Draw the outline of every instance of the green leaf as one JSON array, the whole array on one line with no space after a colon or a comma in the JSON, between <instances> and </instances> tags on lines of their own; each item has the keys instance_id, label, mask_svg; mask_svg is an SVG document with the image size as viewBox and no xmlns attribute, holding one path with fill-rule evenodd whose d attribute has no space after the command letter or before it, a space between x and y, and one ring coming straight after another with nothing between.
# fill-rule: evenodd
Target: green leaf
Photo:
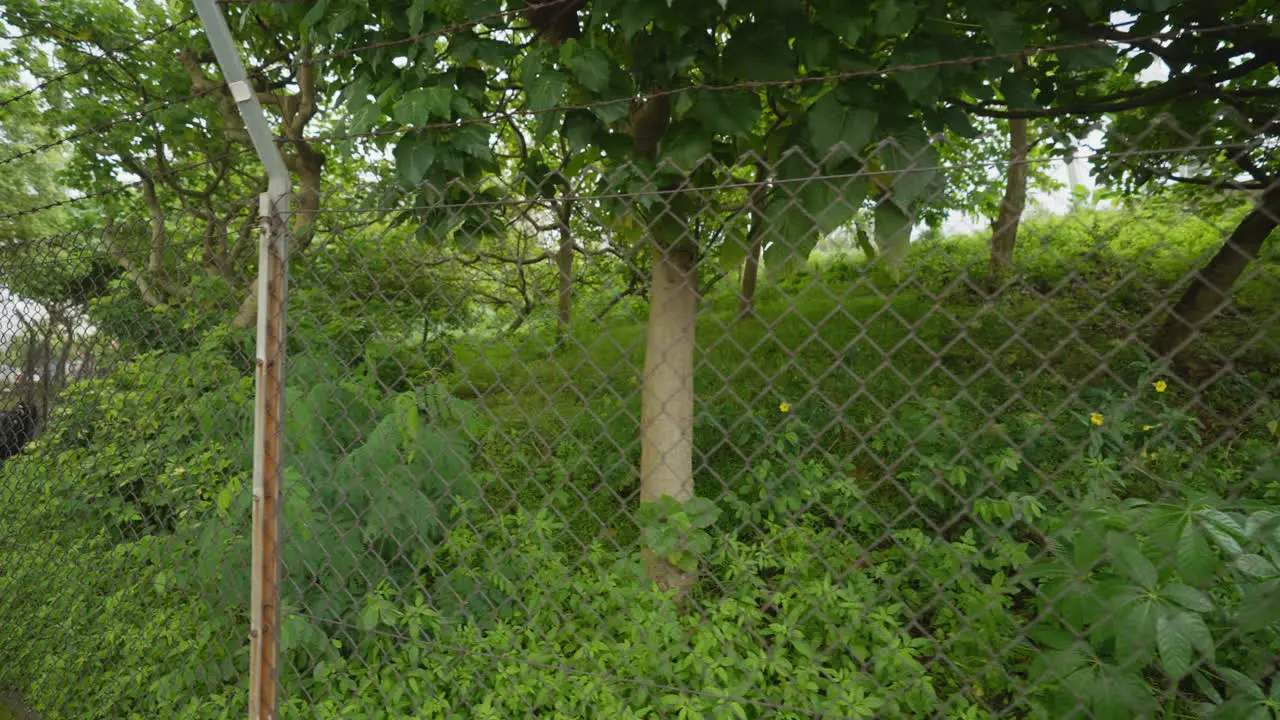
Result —
<instances>
[{"instance_id":1,"label":"green leaf","mask_svg":"<svg viewBox=\"0 0 1280 720\"><path fill-rule=\"evenodd\" d=\"M426 108L431 116L445 120L451 119L452 103L455 93L447 87L435 86L424 89L425 95L424 101Z\"/></svg>"},{"instance_id":2,"label":"green leaf","mask_svg":"<svg viewBox=\"0 0 1280 720\"><path fill-rule=\"evenodd\" d=\"M1193 617L1186 613L1178 612L1162 612L1157 621L1157 646L1161 663L1166 673L1175 680L1183 678L1190 670L1192 655L1192 645L1186 626L1186 618Z\"/></svg>"},{"instance_id":3,"label":"green leaf","mask_svg":"<svg viewBox=\"0 0 1280 720\"><path fill-rule=\"evenodd\" d=\"M415 393L405 392L396 396L393 401L393 405L397 419L397 423L401 433L401 448L407 459L411 459L412 450L420 435L422 428L421 418Z\"/></svg>"},{"instance_id":4,"label":"green leaf","mask_svg":"<svg viewBox=\"0 0 1280 720\"><path fill-rule=\"evenodd\" d=\"M1091 572L1105 549L1105 540L1101 534L1086 528L1076 536L1073 546L1073 564L1076 569L1082 572Z\"/></svg>"},{"instance_id":5,"label":"green leaf","mask_svg":"<svg viewBox=\"0 0 1280 720\"><path fill-rule=\"evenodd\" d=\"M597 133L601 128L596 118L590 112L582 110L572 110L566 116L564 122L564 131L570 152L577 153L591 145Z\"/></svg>"},{"instance_id":6,"label":"green leaf","mask_svg":"<svg viewBox=\"0 0 1280 720\"><path fill-rule=\"evenodd\" d=\"M672 552L664 555L669 562L677 568L685 572L693 572L697 570L698 562L696 555L686 550L676 550Z\"/></svg>"},{"instance_id":7,"label":"green leaf","mask_svg":"<svg viewBox=\"0 0 1280 720\"><path fill-rule=\"evenodd\" d=\"M1244 530L1235 519L1219 511L1212 509L1204 509L1197 512L1203 521L1204 530L1227 555L1234 558L1243 552L1237 538L1244 536Z\"/></svg>"},{"instance_id":8,"label":"green leaf","mask_svg":"<svg viewBox=\"0 0 1280 720\"><path fill-rule=\"evenodd\" d=\"M536 75L526 86L527 105L532 111L544 111L560 104L566 89L567 83L564 74L557 70L546 69Z\"/></svg>"},{"instance_id":9,"label":"green leaf","mask_svg":"<svg viewBox=\"0 0 1280 720\"><path fill-rule=\"evenodd\" d=\"M900 36L906 34L915 26L919 11L919 7L911 0L882 0L877 14L874 21L874 31L881 36Z\"/></svg>"},{"instance_id":10,"label":"green leaf","mask_svg":"<svg viewBox=\"0 0 1280 720\"><path fill-rule=\"evenodd\" d=\"M1091 663L1087 655L1076 648L1071 648L1050 654L1045 664L1050 680L1063 680L1081 671L1087 671Z\"/></svg>"},{"instance_id":11,"label":"green leaf","mask_svg":"<svg viewBox=\"0 0 1280 720\"><path fill-rule=\"evenodd\" d=\"M1256 702L1265 702L1266 698L1259 684L1248 676L1233 669L1219 666L1216 670L1232 689L1236 690L1243 697Z\"/></svg>"},{"instance_id":12,"label":"green leaf","mask_svg":"<svg viewBox=\"0 0 1280 720\"><path fill-rule=\"evenodd\" d=\"M1210 630L1201 616L1189 613L1184 613L1184 618L1180 621L1183 630L1191 642L1192 647L1200 653L1210 663L1214 663L1215 643Z\"/></svg>"},{"instance_id":13,"label":"green leaf","mask_svg":"<svg viewBox=\"0 0 1280 720\"><path fill-rule=\"evenodd\" d=\"M1241 555L1234 560L1233 566L1242 573L1254 579L1268 579L1280 576L1275 565L1260 555L1251 553Z\"/></svg>"},{"instance_id":14,"label":"green leaf","mask_svg":"<svg viewBox=\"0 0 1280 720\"><path fill-rule=\"evenodd\" d=\"M725 229L723 240L718 253L718 265L722 271L729 272L736 268L743 263L750 249L750 244L748 240L749 230L749 225L741 222L731 222Z\"/></svg>"},{"instance_id":15,"label":"green leaf","mask_svg":"<svg viewBox=\"0 0 1280 720\"><path fill-rule=\"evenodd\" d=\"M683 172L689 172L709 156L711 149L711 138L700 127L683 124L670 129L660 142L660 157L673 164Z\"/></svg>"},{"instance_id":16,"label":"green leaf","mask_svg":"<svg viewBox=\"0 0 1280 720\"><path fill-rule=\"evenodd\" d=\"M890 138L878 149L877 155L882 159L883 169L888 175L889 189L892 200L905 212L915 209L922 203L928 203L938 191L942 176L940 172L941 159L937 149L930 143L926 134L921 128L901 131Z\"/></svg>"},{"instance_id":17,"label":"green leaf","mask_svg":"<svg viewBox=\"0 0 1280 720\"><path fill-rule=\"evenodd\" d=\"M334 36L342 34L346 29L356 22L359 16L356 10L349 8L332 17L327 27L328 34ZM246 13L246 17L251 16Z\"/></svg>"},{"instance_id":18,"label":"green leaf","mask_svg":"<svg viewBox=\"0 0 1280 720\"><path fill-rule=\"evenodd\" d=\"M409 35L419 35L422 30L425 13L430 3L430 0L414 0L407 12L407 16L409 24Z\"/></svg>"},{"instance_id":19,"label":"green leaf","mask_svg":"<svg viewBox=\"0 0 1280 720\"><path fill-rule=\"evenodd\" d=\"M1280 541L1280 534L1272 534L1280 530L1280 513L1265 510L1253 513L1246 520L1244 531L1245 537L1255 540L1265 542L1271 540L1267 537L1270 533L1276 541Z\"/></svg>"},{"instance_id":20,"label":"green leaf","mask_svg":"<svg viewBox=\"0 0 1280 720\"><path fill-rule=\"evenodd\" d=\"M1113 68L1117 62L1116 51L1108 46L1100 44L1088 47L1079 47L1060 50L1057 55L1066 69L1075 72L1083 72Z\"/></svg>"},{"instance_id":21,"label":"green leaf","mask_svg":"<svg viewBox=\"0 0 1280 720\"><path fill-rule=\"evenodd\" d=\"M375 629L378 625L381 617L381 607L376 603L371 603L362 610L360 617L360 629L368 631Z\"/></svg>"},{"instance_id":22,"label":"green leaf","mask_svg":"<svg viewBox=\"0 0 1280 720\"><path fill-rule=\"evenodd\" d=\"M1193 584L1200 585L1210 580L1215 574L1218 558L1205 536L1194 522L1184 521L1175 547L1175 559L1178 570L1183 579Z\"/></svg>"},{"instance_id":23,"label":"green leaf","mask_svg":"<svg viewBox=\"0 0 1280 720\"><path fill-rule=\"evenodd\" d=\"M875 111L847 106L839 102L833 94L827 94L811 107L806 117L806 121L813 147L828 168L848 158L859 158L876 129L878 115Z\"/></svg>"},{"instance_id":24,"label":"green leaf","mask_svg":"<svg viewBox=\"0 0 1280 720\"><path fill-rule=\"evenodd\" d=\"M852 177L836 179L823 177L804 155L798 152L789 154L778 166L774 188L765 204L762 241L766 244L764 260L771 274L788 275L803 266L814 246L821 237L848 222L862 205L867 191L865 179Z\"/></svg>"},{"instance_id":25,"label":"green leaf","mask_svg":"<svg viewBox=\"0 0 1280 720\"><path fill-rule=\"evenodd\" d=\"M963 138L971 139L982 136L984 133L973 125L968 113L955 106L949 105L939 111L942 122L946 125L947 129Z\"/></svg>"},{"instance_id":26,"label":"green leaf","mask_svg":"<svg viewBox=\"0 0 1280 720\"><path fill-rule=\"evenodd\" d=\"M916 67L911 69L901 69L892 73L892 77L904 91L911 102L925 105L925 101L935 98L938 94L937 82L939 77L939 69L935 67ZM937 62L939 58L937 51L929 49L895 53L892 63L899 66L922 66Z\"/></svg>"},{"instance_id":27,"label":"green leaf","mask_svg":"<svg viewBox=\"0 0 1280 720\"><path fill-rule=\"evenodd\" d=\"M474 18L487 18L499 12L501 8L501 3L497 0L463 0L459 9L460 9L465 17Z\"/></svg>"},{"instance_id":28,"label":"green leaf","mask_svg":"<svg viewBox=\"0 0 1280 720\"><path fill-rule=\"evenodd\" d=\"M394 148L393 154L400 177L408 186L415 186L421 184L435 159L436 149L431 138L421 133L414 132L404 135Z\"/></svg>"},{"instance_id":29,"label":"green leaf","mask_svg":"<svg viewBox=\"0 0 1280 720\"><path fill-rule=\"evenodd\" d=\"M690 517L694 528L703 529L713 526L723 512L714 502L707 498L701 497L696 497L687 502L684 510Z\"/></svg>"},{"instance_id":30,"label":"green leaf","mask_svg":"<svg viewBox=\"0 0 1280 720\"><path fill-rule=\"evenodd\" d=\"M727 91L711 91L698 94L690 112L704 127L716 134L744 137L751 135L762 113L761 99L755 92L747 90L731 90Z\"/></svg>"},{"instance_id":31,"label":"green leaf","mask_svg":"<svg viewBox=\"0 0 1280 720\"><path fill-rule=\"evenodd\" d=\"M622 100L594 105L590 108L592 113L604 123L609 124L621 121L628 118L630 112L627 100L623 99Z\"/></svg>"},{"instance_id":32,"label":"green leaf","mask_svg":"<svg viewBox=\"0 0 1280 720\"><path fill-rule=\"evenodd\" d=\"M459 127L457 130L451 131L448 137L448 147L459 152L482 161L487 161L492 158L492 150L490 146L490 127L473 124Z\"/></svg>"},{"instance_id":33,"label":"green leaf","mask_svg":"<svg viewBox=\"0 0 1280 720\"><path fill-rule=\"evenodd\" d=\"M535 143L544 143L547 139L556 128L562 125L565 111L561 110L550 111L538 113L535 117L535 126L533 136Z\"/></svg>"},{"instance_id":34,"label":"green leaf","mask_svg":"<svg viewBox=\"0 0 1280 720\"><path fill-rule=\"evenodd\" d=\"M1152 699L1150 687L1137 669L1124 669L1114 666L1103 665L1095 697L1090 698L1093 712L1088 715L1092 720L1131 720L1136 717L1152 717L1156 708Z\"/></svg>"},{"instance_id":35,"label":"green leaf","mask_svg":"<svg viewBox=\"0 0 1280 720\"><path fill-rule=\"evenodd\" d=\"M1212 600L1206 593L1183 584L1171 584L1162 589L1162 595L1177 604L1186 609L1201 613L1211 612L1216 607Z\"/></svg>"},{"instance_id":36,"label":"green leaf","mask_svg":"<svg viewBox=\"0 0 1280 720\"><path fill-rule=\"evenodd\" d=\"M222 488L218 494L216 501L216 506L219 512L224 514L229 511L233 498L231 488L228 484Z\"/></svg>"},{"instance_id":37,"label":"green leaf","mask_svg":"<svg viewBox=\"0 0 1280 720\"><path fill-rule=\"evenodd\" d=\"M308 13L304 16L300 22L301 26L306 28L313 27L321 20L328 9L329 4L329 0L318 0Z\"/></svg>"},{"instance_id":38,"label":"green leaf","mask_svg":"<svg viewBox=\"0 0 1280 720\"><path fill-rule=\"evenodd\" d=\"M733 29L723 52L721 67L724 74L732 79L757 82L776 82L794 79L798 71L798 62L795 54L789 46L787 33L765 23L747 22Z\"/></svg>"},{"instance_id":39,"label":"green leaf","mask_svg":"<svg viewBox=\"0 0 1280 720\"><path fill-rule=\"evenodd\" d=\"M622 2L618 14L618 26L622 31L624 39L629 41L647 25L656 19L656 12L660 6L656 3L636 2Z\"/></svg>"},{"instance_id":40,"label":"green leaf","mask_svg":"<svg viewBox=\"0 0 1280 720\"><path fill-rule=\"evenodd\" d=\"M580 83L592 92L601 93L608 89L610 81L611 69L611 62L606 54L593 48L580 48L575 54L568 58L566 64Z\"/></svg>"},{"instance_id":41,"label":"green leaf","mask_svg":"<svg viewBox=\"0 0 1280 720\"><path fill-rule=\"evenodd\" d=\"M1000 91L1003 96L1008 107L1012 109L1032 109L1038 107L1034 97L1034 84L1023 74L1015 72L1004 76L1000 83Z\"/></svg>"},{"instance_id":42,"label":"green leaf","mask_svg":"<svg viewBox=\"0 0 1280 720\"><path fill-rule=\"evenodd\" d=\"M983 12L982 23L987 36L996 52L1002 54L1018 51L1025 47L1025 40L1023 36L1021 23L1013 14L1005 11Z\"/></svg>"},{"instance_id":43,"label":"green leaf","mask_svg":"<svg viewBox=\"0 0 1280 720\"><path fill-rule=\"evenodd\" d=\"M874 213L875 225L875 239L887 268L895 279L899 277L901 268L910 245L911 220L907 214L891 200L886 199L877 206Z\"/></svg>"},{"instance_id":44,"label":"green leaf","mask_svg":"<svg viewBox=\"0 0 1280 720\"><path fill-rule=\"evenodd\" d=\"M1126 73L1136 76L1151 66L1154 61L1154 56L1146 52L1140 53L1129 60L1125 69Z\"/></svg>"},{"instance_id":45,"label":"green leaf","mask_svg":"<svg viewBox=\"0 0 1280 720\"><path fill-rule=\"evenodd\" d=\"M1127 667L1136 668L1144 664L1158 646L1157 620L1161 613L1161 607L1154 601L1143 595L1119 611L1114 620L1116 639L1115 653L1117 662Z\"/></svg>"},{"instance_id":46,"label":"green leaf","mask_svg":"<svg viewBox=\"0 0 1280 720\"><path fill-rule=\"evenodd\" d=\"M871 21L870 17L857 13L866 11L866 5L846 2L842 0L813 0L813 5L817 10L815 19L818 24L834 33L849 46L855 45L865 32Z\"/></svg>"},{"instance_id":47,"label":"green leaf","mask_svg":"<svg viewBox=\"0 0 1280 720\"><path fill-rule=\"evenodd\" d=\"M679 548L679 535L676 529L666 524L661 524L645 528L644 535L647 543L653 552L664 557L668 556Z\"/></svg>"},{"instance_id":48,"label":"green leaf","mask_svg":"<svg viewBox=\"0 0 1280 720\"><path fill-rule=\"evenodd\" d=\"M801 62L806 70L829 66L832 61L832 56L838 45L838 40L831 32L824 32L821 28L811 26L802 31L794 40L794 45L797 50Z\"/></svg>"},{"instance_id":49,"label":"green leaf","mask_svg":"<svg viewBox=\"0 0 1280 720\"><path fill-rule=\"evenodd\" d=\"M1280 581L1265 581L1244 589L1239 609L1240 627L1245 632L1257 632L1280 620Z\"/></svg>"},{"instance_id":50,"label":"green leaf","mask_svg":"<svg viewBox=\"0 0 1280 720\"><path fill-rule=\"evenodd\" d=\"M450 89L438 86L414 90L404 95L396 105L393 114L394 119L405 125L422 125L433 117L447 121L451 116L451 102L453 94Z\"/></svg>"},{"instance_id":51,"label":"green leaf","mask_svg":"<svg viewBox=\"0 0 1280 720\"><path fill-rule=\"evenodd\" d=\"M1146 589L1154 588L1158 581L1158 572L1155 566L1142 552L1136 539L1130 534L1118 532L1110 532L1107 537L1112 561L1120 570L1124 574Z\"/></svg>"}]
</instances>

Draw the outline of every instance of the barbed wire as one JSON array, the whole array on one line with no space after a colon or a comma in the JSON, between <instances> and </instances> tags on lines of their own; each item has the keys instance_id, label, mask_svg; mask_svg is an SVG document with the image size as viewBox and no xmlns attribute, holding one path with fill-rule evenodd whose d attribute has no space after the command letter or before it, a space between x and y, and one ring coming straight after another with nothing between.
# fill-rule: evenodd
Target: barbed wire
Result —
<instances>
[{"instance_id":1,"label":"barbed wire","mask_svg":"<svg viewBox=\"0 0 1280 720\"><path fill-rule=\"evenodd\" d=\"M341 50L319 56L318 60L337 58L371 50L376 50L414 43L430 38L435 38L444 35L452 35L470 29L473 25L482 24L490 20L500 19L535 9L540 11L574 3L580 0L550 0L544 3L531 4L527 6L496 12L444 26L436 30L395 40L383 41Z\"/></svg>"},{"instance_id":2,"label":"barbed wire","mask_svg":"<svg viewBox=\"0 0 1280 720\"><path fill-rule=\"evenodd\" d=\"M104 61L112 54L121 54L125 48L111 50L103 49L105 54L91 56L88 61L48 79L25 91L13 97L0 101L0 110L30 95L43 91L52 85L93 65ZM165 34L176 31L180 27L198 17L197 13L192 13L154 32L140 38L128 47L133 48L144 43L152 41Z\"/></svg>"},{"instance_id":3,"label":"barbed wire","mask_svg":"<svg viewBox=\"0 0 1280 720\"><path fill-rule=\"evenodd\" d=\"M90 200L115 195L143 184L146 180L141 180L126 182L114 187L26 209L0 214L0 221L9 220L61 207L69 206ZM168 170L152 173L151 178L162 178L232 159L255 152L253 148L246 148L181 166L172 166Z\"/></svg>"},{"instance_id":4,"label":"barbed wire","mask_svg":"<svg viewBox=\"0 0 1280 720\"><path fill-rule=\"evenodd\" d=\"M139 121L150 115L172 107L183 105L227 89L225 83L212 83L207 89L195 91L185 96L171 100L162 101L151 107L123 114L94 127L79 131L22 151L0 161L1 167L29 156L64 145L79 139L104 133L116 127ZM247 72L248 77L263 77L276 69L280 69L283 65L269 66Z\"/></svg>"},{"instance_id":5,"label":"barbed wire","mask_svg":"<svg viewBox=\"0 0 1280 720\"><path fill-rule=\"evenodd\" d=\"M725 85L699 84L651 92L640 96L600 100L595 102L535 109L526 108L482 115L476 118L408 126L392 129L299 138L276 137L278 143L330 143L365 138L393 136L415 131L438 129L454 129L471 125L492 125L496 121L573 110L588 110L625 103L643 102L656 98L694 92L710 92L797 86L951 66L1022 57L1027 55L1113 44L1105 39L1031 48L1010 52L950 59L920 64L903 64L883 68L836 73L774 81L749 81ZM1 166L38 152L139 120L152 113L194 100L224 88L225 84L219 83L207 89L111 120L96 128L85 130L27 150L0 161ZM113 188L32 208L0 214L0 220L11 219L92 199L113 195L141 184L136 181ZM206 166L221 159L232 158L252 151L248 149L163 172L162 176ZM1221 32L1259 26L1255 21L1195 29L1199 33ZM1164 32L1126 39L1126 43L1162 38ZM911 168L884 173L922 172L948 167L944 165L930 168ZM512 14L507 11L483 16L469 22L473 24L482 20ZM1233 147L1228 144L1198 148L1181 148L1177 151ZM255 70L252 74L264 74L273 70L269 66ZM1133 151L1133 156L1170 151L1147 151ZM572 0L555 0L541 7L554 6ZM189 16L167 27L172 29L195 16ZM365 46L343 52L354 52L374 48ZM1125 153L1113 153L1112 157L1123 157Z\"/></svg>"},{"instance_id":6,"label":"barbed wire","mask_svg":"<svg viewBox=\"0 0 1280 720\"><path fill-rule=\"evenodd\" d=\"M470 125L490 125L497 121L574 110L592 110L624 103L644 102L656 98L694 92L709 92L796 86L967 64L1109 44L1114 41L1092 40L1083 42L1031 48L1014 52L956 58L920 64L905 64L870 70L851 71L774 81L749 81L725 85L699 84L651 92L638 96L600 100L595 102L536 109L521 109L485 114L475 118L334 135L321 135L302 138L276 138L285 143L329 143L357 139L393 136L409 132L464 127ZM142 119L153 113L199 99L224 88L220 82L206 90L192 93L184 97L162 102L150 108L125 114L97 126L25 150L0 161L3 166L29 156ZM419 35L417 39L459 31L486 20L518 13L523 9L493 13L443 28L429 35ZM1237 23L1207 28L1195 28L1198 33L1222 32L1256 26L1260 23ZM382 42L316 57L314 61L388 46ZM283 60L277 60L275 65L270 64L250 72L250 76L261 76L284 67ZM1130 43L1166 37L1167 33L1155 33L1125 40ZM192 19L195 15L190 15L151 35L151 39ZM554 0L538 7L554 7L574 0ZM39 90L39 86L0 104L11 102ZM393 46L410 40L389 41Z\"/></svg>"},{"instance_id":7,"label":"barbed wire","mask_svg":"<svg viewBox=\"0 0 1280 720\"><path fill-rule=\"evenodd\" d=\"M599 193L585 192L556 195L555 201L630 200L641 198L672 196L692 192L701 193L732 190L750 190L759 186L804 185L811 183L845 181L866 177L900 176L915 173L929 173L948 170L972 168L996 168L1010 165L1008 160L934 164L891 170L869 170L865 168L845 173L829 173L821 172L801 177L773 178L764 182L749 181L669 188L655 186L651 189ZM383 206L376 208L319 208L319 213L357 213L439 209L455 209L471 207L496 207L525 205L537 199L523 198L491 200L467 200L427 205L399 206ZM1146 157L1171 154L1178 155L1203 151L1217 151L1228 148L1245 147L1246 143L1226 143L1165 149L1135 150L1087 155L1091 159L1121 159L1131 157ZM1023 164L1029 165L1045 165L1061 162L1061 157L1027 159ZM742 164L752 164L757 156L749 153L737 159ZM472 188L470 184L449 182L445 187ZM815 170L820 168L821 160L813 160ZM424 184L415 187L424 188L430 185Z\"/></svg>"},{"instance_id":8,"label":"barbed wire","mask_svg":"<svg viewBox=\"0 0 1280 720\"><path fill-rule=\"evenodd\" d=\"M1002 167L1009 162L996 160L940 164L870 172L864 168L850 173L821 173L795 178L773 178L765 185L803 184L846 180L874 176L897 176L954 169ZM695 191L704 192L731 190L748 190L761 184L751 181L694 187L658 188L609 193L574 193L556 196L559 201L624 200L648 197L662 197ZM501 207L527 205L530 199L467 200L429 205L391 206L364 209L354 208L319 208L317 212L323 214L344 214L436 209L456 209L468 207ZM1169 155L1247 147L1247 143L1224 143L1166 149L1135 150L1107 153L1092 153L1089 158L1117 159ZM112 196L141 185L145 181L137 180L104 190L35 207L0 214L0 222L93 199ZM247 148L155 173L154 178L165 177L253 153L253 149ZM1061 158L1029 158L1024 164L1050 164L1058 162ZM465 184L450 182L445 187L472 187ZM428 185L415 186L422 189Z\"/></svg>"},{"instance_id":9,"label":"barbed wire","mask_svg":"<svg viewBox=\"0 0 1280 720\"><path fill-rule=\"evenodd\" d=\"M225 83L217 83L207 90L194 92L184 97L162 102L150 108L125 114L94 127L28 149L0 161L0 167L40 152L54 148L84 137L88 137L143 118L160 110L190 102L225 88ZM517 13L523 10L514 10L489 14L443 27L433 33L434 37L447 36L461 32L476 24L495 18ZM249 77L263 77L274 71L288 68L287 56L292 53L286 51L283 56L262 67L248 71ZM313 57L310 62L321 62L327 59L372 49L380 49L382 43L344 50L338 53ZM31 94L76 71L69 72L25 92L0 104L0 108ZM552 7L577 0L554 0L540 7ZM315 0L265 0L269 2L310 2ZM197 16L193 14L170 26L173 28ZM237 0L237 4L252 4L264 0ZM391 45L402 44L409 40L391 41ZM415 36L413 41L427 37L427 35ZM305 139L292 139L294 143L305 142ZM150 40L162 33L156 32ZM145 37L140 43L149 40Z\"/></svg>"},{"instance_id":10,"label":"barbed wire","mask_svg":"<svg viewBox=\"0 0 1280 720\"><path fill-rule=\"evenodd\" d=\"M406 126L400 128L308 137L289 141L315 143L338 142L354 139L394 136L415 131L458 128L473 125L493 125L501 121L576 110L593 110L623 104L643 103L658 98L701 92L715 92L792 87L880 76L960 65L968 65L997 60L1007 60L1042 54L1118 44L1111 40L1090 40L1071 43L1033 47L1015 51L946 59L925 63L900 64L881 68L814 75L782 80L762 81L744 81L728 84L695 83L691 85L584 103L557 105L545 108L526 108L487 113L474 118ZM1267 25L1258 21L1195 29L1193 34L1223 32ZM1129 44L1163 38L1164 32L1124 39L1124 43Z\"/></svg>"}]
</instances>

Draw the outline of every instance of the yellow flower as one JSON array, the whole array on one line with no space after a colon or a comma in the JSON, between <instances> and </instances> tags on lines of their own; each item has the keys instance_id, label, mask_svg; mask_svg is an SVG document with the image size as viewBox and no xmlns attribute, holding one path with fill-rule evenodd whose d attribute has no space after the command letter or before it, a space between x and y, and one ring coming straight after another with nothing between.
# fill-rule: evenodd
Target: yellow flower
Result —
<instances>
[{"instance_id":1,"label":"yellow flower","mask_svg":"<svg viewBox=\"0 0 1280 720\"><path fill-rule=\"evenodd\" d=\"M1167 388L1167 384L1164 380L1159 380L1153 383L1154 389L1159 393L1163 393Z\"/></svg>"},{"instance_id":2,"label":"yellow flower","mask_svg":"<svg viewBox=\"0 0 1280 720\"><path fill-rule=\"evenodd\" d=\"M1153 428L1149 425L1143 425L1142 429L1144 432L1149 431Z\"/></svg>"},{"instance_id":3,"label":"yellow flower","mask_svg":"<svg viewBox=\"0 0 1280 720\"><path fill-rule=\"evenodd\" d=\"M779 410L784 413L790 412L790 407L789 403L783 402L779 406Z\"/></svg>"},{"instance_id":4,"label":"yellow flower","mask_svg":"<svg viewBox=\"0 0 1280 720\"><path fill-rule=\"evenodd\" d=\"M1092 412L1090 416L1090 422L1095 425L1100 426L1103 424L1104 419L1102 414L1096 412Z\"/></svg>"}]
</instances>

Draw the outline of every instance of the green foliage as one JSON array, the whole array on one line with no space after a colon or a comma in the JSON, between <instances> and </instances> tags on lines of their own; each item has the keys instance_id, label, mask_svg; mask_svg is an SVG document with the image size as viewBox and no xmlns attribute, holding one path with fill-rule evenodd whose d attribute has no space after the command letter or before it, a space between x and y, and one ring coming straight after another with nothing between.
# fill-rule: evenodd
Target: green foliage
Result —
<instances>
[{"instance_id":1,"label":"green foliage","mask_svg":"<svg viewBox=\"0 0 1280 720\"><path fill-rule=\"evenodd\" d=\"M682 504L668 496L663 496L658 502L642 504L637 512L636 522L641 531L641 537L647 548L659 557L685 572L695 572L699 566L699 559L707 555L713 547L713 538L707 529L715 525L722 512L712 501L697 496Z\"/></svg>"},{"instance_id":2,"label":"green foliage","mask_svg":"<svg viewBox=\"0 0 1280 720\"><path fill-rule=\"evenodd\" d=\"M534 711L569 716L607 712L630 718L677 712L745 717L807 717L816 711L858 716L909 717L939 707L932 673L923 667L921 651L925 644L907 634L901 607L873 608L875 586L865 580L837 586L830 575L793 555L758 552L756 547L731 543L712 553L711 562L731 578L774 577L777 591L756 582L736 583L734 593L708 601L696 615L681 615L670 600L643 589L636 561L613 560L598 546L586 552L600 566L586 569L573 557L549 549L549 540L565 528L546 511L534 514L522 512L486 523L480 532L496 533L513 544L507 555L529 569L513 578L511 592L526 608L487 628L453 625L421 595L392 608L371 598L370 625L380 632L377 651L384 660L377 670L357 661L328 667L305 689L322 700L313 706L290 705L284 717L343 717L380 712L409 713L429 698L428 713L468 712L497 717ZM797 528L773 538L784 547L797 549L836 539ZM452 657L421 651L424 640L447 647L466 647L468 652ZM499 686L484 680L496 654L507 681ZM559 669L561 653L574 657L582 672ZM697 695L657 689L695 686L706 688ZM769 637L774 651L760 654L755 638ZM623 681L602 683L590 680L600 671ZM798 668L804 673L801 683L775 682L775 678L794 677ZM712 686L701 681L709 667L715 667ZM832 559L838 561L847 548L836 542ZM787 617L776 617L770 607L786 609ZM333 693L329 688L350 687L351 693ZM561 610L569 604L576 608L570 617Z\"/></svg>"},{"instance_id":3,"label":"green foliage","mask_svg":"<svg viewBox=\"0 0 1280 720\"><path fill-rule=\"evenodd\" d=\"M1274 510L1224 511L1222 501L1207 498L1182 505L1137 502L1119 506L1086 506L1072 542L1031 570L1046 598L1056 598L1054 616L1033 634L1040 651L1029 676L1041 685L1048 713L1068 716L1090 686L1088 710L1109 717L1128 717L1154 709L1155 701L1142 671L1155 668L1175 685L1188 675L1206 696L1201 710L1208 717L1233 717L1253 690L1239 687L1235 679L1265 672L1271 650L1280 640L1280 616L1276 612L1277 580L1280 576L1280 537L1275 536L1280 517ZM1229 704L1215 687L1225 681L1236 688Z\"/></svg>"}]
</instances>

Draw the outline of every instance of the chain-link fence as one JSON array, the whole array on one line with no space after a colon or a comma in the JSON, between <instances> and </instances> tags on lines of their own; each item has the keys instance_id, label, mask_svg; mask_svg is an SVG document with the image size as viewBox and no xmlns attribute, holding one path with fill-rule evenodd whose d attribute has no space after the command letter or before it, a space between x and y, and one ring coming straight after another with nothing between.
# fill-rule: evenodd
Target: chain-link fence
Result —
<instances>
[{"instance_id":1,"label":"chain-link fence","mask_svg":"<svg viewBox=\"0 0 1280 720\"><path fill-rule=\"evenodd\" d=\"M0 75L0 126L16 185L0 181L0 392L0 710L46 718L252 717L272 703L281 718L991 718L1280 717L1280 276L1274 61L1251 60L1252 25L1235 16L1165 32L1110 25L1111 41L1161 53L1244 54L1201 98L1175 94L1185 70L1148 82L1165 95L1114 84L1129 66L1075 68L1083 42L1047 34L1036 52L935 53L876 67L725 83L697 75L686 86L593 101L613 79L601 37L632 22L624 11L555 42L559 57L518 55L520 26L484 39L473 28L513 17L547 33L527 8L407 11L410 27L368 37L342 23L341 2L227 6L295 184L287 222L289 293L257 285L265 179L195 20L102 11L102 29L134 27L133 44L106 41L46 8L3 8L8 56L23 58L37 82ZM972 68L999 63L1060 78L1078 71L1101 95L1054 101L1040 85L1034 112L991 112L980 93L939 110L919 99ZM417 83L386 48L417 44L423 34L449 41L451 85ZM664 19L634 30L636 52L656 67L676 61L652 50ZM764 62L734 43L758 18L724 27L723 62ZM269 38L308 13L316 47ZM861 31L911 39L935 31L881 19ZM381 86L359 63L375 56L404 76ZM518 80L529 107L489 113ZM275 382L266 367L283 367L282 416L264 398ZM280 545L263 544L268 522L278 482ZM808 69L826 62L799 40L787 48ZM1236 45L1176 46L1227 29ZM908 113L867 101L870 93L918 104ZM66 60L84 42L99 43L85 64ZM656 141L643 130L655 106L663 113ZM92 110L146 100L116 117Z\"/></svg>"}]
</instances>

